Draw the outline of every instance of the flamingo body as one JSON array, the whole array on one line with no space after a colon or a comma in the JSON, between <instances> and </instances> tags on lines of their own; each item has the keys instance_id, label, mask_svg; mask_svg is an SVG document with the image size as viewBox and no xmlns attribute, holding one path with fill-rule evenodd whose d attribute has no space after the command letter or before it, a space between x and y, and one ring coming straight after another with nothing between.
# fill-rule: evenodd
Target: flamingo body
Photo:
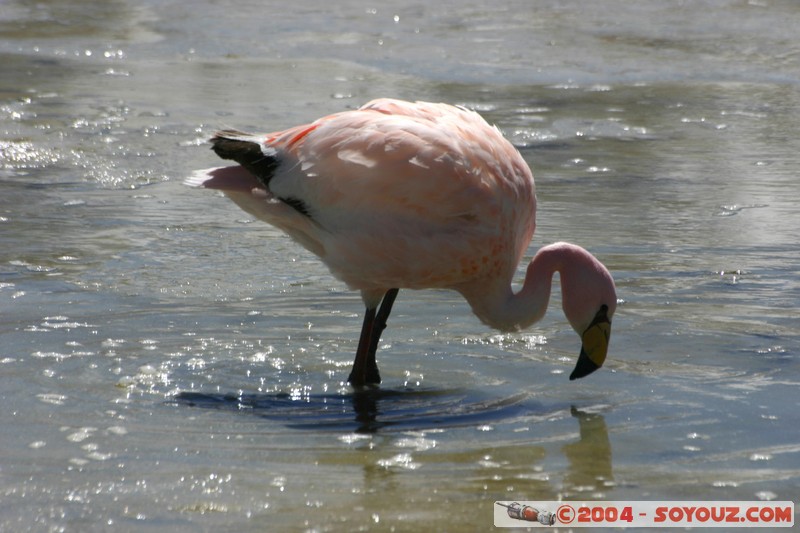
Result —
<instances>
[{"instance_id":1,"label":"flamingo body","mask_svg":"<svg viewBox=\"0 0 800 533\"><path fill-rule=\"evenodd\" d=\"M218 132L212 140L214 151L223 158L235 160L239 165L200 171L186 182L191 185L221 190L249 214L278 227L321 259L336 277L362 294L367 310L359 351L350 382L357 385L370 381L358 358L374 361L363 364L377 372L374 351L398 289L450 288L464 295L481 321L499 329L512 330L523 328L544 315L553 273L561 271L564 312L580 335L605 305L608 325L616 303L613 281L604 266L582 248L562 243L541 249L532 263L521 292L511 291L512 277L535 231L536 199L534 178L518 151L476 112L450 105L380 99L354 110L323 117L313 123L270 134L254 135L231 131ZM579 284L584 296L569 298L567 293L579 290L566 283ZM377 316L377 323L370 323L370 314ZM381 313L375 311L383 299Z\"/></svg>"}]
</instances>

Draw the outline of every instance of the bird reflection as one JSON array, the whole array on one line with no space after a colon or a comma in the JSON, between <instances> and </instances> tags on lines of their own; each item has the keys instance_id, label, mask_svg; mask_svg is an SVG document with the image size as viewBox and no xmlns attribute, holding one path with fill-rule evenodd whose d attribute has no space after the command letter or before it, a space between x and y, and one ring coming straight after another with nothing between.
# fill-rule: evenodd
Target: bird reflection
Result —
<instances>
[{"instance_id":1,"label":"bird reflection","mask_svg":"<svg viewBox=\"0 0 800 533\"><path fill-rule=\"evenodd\" d=\"M363 390L353 392L351 397L352 401L353 410L355 414L355 419L358 424L357 433L376 433L380 428L386 425L378 421L379 410L378 405L377 389L374 390Z\"/></svg>"},{"instance_id":2,"label":"bird reflection","mask_svg":"<svg viewBox=\"0 0 800 533\"><path fill-rule=\"evenodd\" d=\"M604 417L600 414L582 411L573 406L570 411L572 416L578 420L580 437L578 441L566 444L561 448L570 464L564 479L564 486L576 491L583 490L601 489L603 482L613 480L612 463L612 450Z\"/></svg>"},{"instance_id":3,"label":"bird reflection","mask_svg":"<svg viewBox=\"0 0 800 533\"><path fill-rule=\"evenodd\" d=\"M499 433L497 442L484 441L484 445L470 446L458 454L460 463L477 465L473 480L482 490L502 501L509 496L509 487L513 485L514 497L532 500L555 500L572 497L576 494L607 490L613 479L611 442L603 415L594 410L571 407L568 413L577 421L579 432L578 440L563 444L560 449L567 461L567 467L560 477L547 465L555 460L548 439L528 444L519 439L525 435L535 435L534 425L546 426L553 423L554 412L523 394L505 398L487 398L474 390L364 389L345 393L294 395L286 393L241 395L182 392L170 401L176 405L249 412L258 417L283 423L287 428L314 431L328 431L386 436L380 439L368 439L370 454L360 458L377 457L385 446L395 452L393 435L406 434L410 431L442 430L461 427L476 427L524 421L532 432ZM385 483L394 470L366 460L364 482L368 487L374 483Z\"/></svg>"}]
</instances>

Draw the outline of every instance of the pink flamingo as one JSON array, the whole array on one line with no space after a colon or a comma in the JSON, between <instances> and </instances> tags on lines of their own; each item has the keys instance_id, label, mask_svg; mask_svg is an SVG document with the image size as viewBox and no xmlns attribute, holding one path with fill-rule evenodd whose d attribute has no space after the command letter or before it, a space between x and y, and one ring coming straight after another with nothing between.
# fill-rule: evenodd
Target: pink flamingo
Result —
<instances>
[{"instance_id":1,"label":"pink flamingo","mask_svg":"<svg viewBox=\"0 0 800 533\"><path fill-rule=\"evenodd\" d=\"M326 116L312 123L269 134L256 135L222 130L211 139L216 154L239 165L200 171L186 181L189 185L221 190L243 210L280 229L321 259L336 277L361 294L367 309L353 366L348 380L353 387L381 383L376 360L377 345L399 289L449 288L461 292L480 321L501 331L518 331L541 319L547 309L554 272L560 273L563 310L572 328L582 337L582 347L571 380L587 375L605 363L612 319L616 306L615 286L609 271L583 247L561 242L541 248L530 262L522 289L515 293L511 286L514 273L534 234L536 205L533 174L517 150L476 112L444 104L379 99L353 110Z\"/></svg>"}]
</instances>

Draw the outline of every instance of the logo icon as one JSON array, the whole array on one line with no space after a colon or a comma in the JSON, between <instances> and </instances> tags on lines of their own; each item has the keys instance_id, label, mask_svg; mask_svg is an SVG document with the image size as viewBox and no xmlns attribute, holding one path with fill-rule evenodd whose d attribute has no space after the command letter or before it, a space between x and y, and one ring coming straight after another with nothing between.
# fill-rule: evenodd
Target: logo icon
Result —
<instances>
[{"instance_id":1,"label":"logo icon","mask_svg":"<svg viewBox=\"0 0 800 533\"><path fill-rule=\"evenodd\" d=\"M506 508L508 516L513 519L531 522L537 522L543 525L554 525L556 518L555 514L550 512L537 509L533 507L514 502L510 504L506 504L501 502L494 502L498 505Z\"/></svg>"}]
</instances>

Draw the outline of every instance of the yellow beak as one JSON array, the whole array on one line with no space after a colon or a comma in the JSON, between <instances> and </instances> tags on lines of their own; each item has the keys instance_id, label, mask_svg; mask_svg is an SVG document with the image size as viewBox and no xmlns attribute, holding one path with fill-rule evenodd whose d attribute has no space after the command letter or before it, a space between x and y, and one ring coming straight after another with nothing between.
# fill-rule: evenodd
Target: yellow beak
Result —
<instances>
[{"instance_id":1,"label":"yellow beak","mask_svg":"<svg viewBox=\"0 0 800 533\"><path fill-rule=\"evenodd\" d=\"M576 366L568 379L573 380L583 377L593 372L602 366L607 356L611 327L611 322L607 315L608 307L603 305L582 335L582 346Z\"/></svg>"}]
</instances>

